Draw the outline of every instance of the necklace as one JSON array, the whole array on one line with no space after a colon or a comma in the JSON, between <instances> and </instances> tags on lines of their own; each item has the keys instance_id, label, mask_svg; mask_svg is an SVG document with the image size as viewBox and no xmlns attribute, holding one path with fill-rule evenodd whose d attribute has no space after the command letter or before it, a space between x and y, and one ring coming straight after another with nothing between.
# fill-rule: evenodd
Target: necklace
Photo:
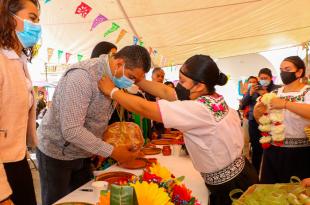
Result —
<instances>
[{"instance_id":1,"label":"necklace","mask_svg":"<svg viewBox=\"0 0 310 205\"><path fill-rule=\"evenodd\" d=\"M285 139L284 134L284 128L283 121L284 119L283 110L271 110L270 107L270 103L273 98L277 97L278 96L274 93L268 93L264 95L258 100L262 103L267 106L267 109L265 113L259 118L259 122L260 124L258 128L261 132L262 137L261 137L259 141L262 145L263 148L266 149L270 147L271 143L272 143L276 146L282 146L284 142Z\"/></svg>"}]
</instances>

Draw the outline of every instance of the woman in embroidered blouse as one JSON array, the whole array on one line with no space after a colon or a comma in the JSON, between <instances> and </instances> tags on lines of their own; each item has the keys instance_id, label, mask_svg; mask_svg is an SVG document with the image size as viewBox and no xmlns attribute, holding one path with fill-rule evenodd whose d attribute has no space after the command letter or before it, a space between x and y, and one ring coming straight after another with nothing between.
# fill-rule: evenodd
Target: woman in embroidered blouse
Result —
<instances>
[{"instance_id":1,"label":"woman in embroidered blouse","mask_svg":"<svg viewBox=\"0 0 310 205\"><path fill-rule=\"evenodd\" d=\"M104 94L117 101L128 110L138 113L150 119L164 123L165 127L170 128L175 128L183 132L185 143L191 157L195 169L201 173L207 186L211 193L210 198L211 205L227 205L232 203L229 197L229 192L235 188L239 188L245 190L251 185L258 182L258 178L254 169L248 161L242 156L243 142L243 135L238 115L236 111L228 107L223 97L215 92L215 85L224 85L227 81L227 76L220 72L216 64L209 56L201 55L195 55L187 60L181 68L179 75L179 82L175 90L163 84L144 80L137 85L147 92L162 99L156 102L150 102L134 96L125 93L117 89L109 78L105 77L99 81L99 87Z\"/></svg>"},{"instance_id":2,"label":"woman in embroidered blouse","mask_svg":"<svg viewBox=\"0 0 310 205\"><path fill-rule=\"evenodd\" d=\"M10 204L8 197L10 197L15 205L35 205L36 201L31 171L28 164L26 156L26 141L28 146L36 146L36 123L35 125L36 114L35 101L32 88L31 81L27 68L27 57L31 58L32 52L32 48L40 37L42 27L38 24L39 20L39 4L38 0L0 0L0 159L0 205L4 201L5 204Z\"/></svg>"},{"instance_id":3,"label":"woman in embroidered blouse","mask_svg":"<svg viewBox=\"0 0 310 205\"><path fill-rule=\"evenodd\" d=\"M309 161L310 157L310 143L304 131L304 128L310 125L310 86L303 83L301 80L305 75L306 68L304 62L297 56L290 56L283 60L280 67L282 80L285 85L274 92L279 96L273 99L270 104L271 109L278 109L283 110L284 116L284 135L285 139L282 147L272 144L268 149L264 150L262 167L261 182L264 183L285 183L289 182L291 176L297 176L302 179L310 176L310 165ZM254 112L255 119L259 119L261 115L265 112L266 107L259 102L255 107Z\"/></svg>"}]
</instances>

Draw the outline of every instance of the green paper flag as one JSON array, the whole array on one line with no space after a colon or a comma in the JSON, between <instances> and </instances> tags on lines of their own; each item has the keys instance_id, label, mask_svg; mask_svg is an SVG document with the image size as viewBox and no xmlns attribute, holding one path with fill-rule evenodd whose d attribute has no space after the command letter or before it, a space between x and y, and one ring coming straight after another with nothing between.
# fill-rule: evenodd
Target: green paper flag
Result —
<instances>
[{"instance_id":1,"label":"green paper flag","mask_svg":"<svg viewBox=\"0 0 310 205\"><path fill-rule=\"evenodd\" d=\"M58 50L58 62L59 62L63 54L63 51L62 50Z\"/></svg>"},{"instance_id":2,"label":"green paper flag","mask_svg":"<svg viewBox=\"0 0 310 205\"><path fill-rule=\"evenodd\" d=\"M114 32L119 29L120 26L117 24L113 22L112 25L113 26L104 33L104 37L106 37L107 36L113 32Z\"/></svg>"},{"instance_id":3,"label":"green paper flag","mask_svg":"<svg viewBox=\"0 0 310 205\"><path fill-rule=\"evenodd\" d=\"M79 54L78 54L77 56L78 58L79 63L82 59L83 57L83 55Z\"/></svg>"}]
</instances>

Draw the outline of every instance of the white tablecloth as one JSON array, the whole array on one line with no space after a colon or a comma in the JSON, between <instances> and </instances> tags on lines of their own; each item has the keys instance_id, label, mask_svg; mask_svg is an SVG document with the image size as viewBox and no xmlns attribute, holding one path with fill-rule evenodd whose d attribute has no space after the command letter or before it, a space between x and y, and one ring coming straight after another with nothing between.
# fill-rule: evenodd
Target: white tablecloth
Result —
<instances>
[{"instance_id":1,"label":"white tablecloth","mask_svg":"<svg viewBox=\"0 0 310 205\"><path fill-rule=\"evenodd\" d=\"M185 180L183 182L188 188L192 190L192 195L196 197L200 201L202 205L208 205L208 191L200 174L200 173L195 170L192 164L191 159L187 156L165 156L159 155L146 156L146 158L156 157L161 165L166 167L177 177L181 176L185 176ZM55 203L70 202L86 202L94 204L98 201L98 197L92 192L82 191L82 189L92 189L91 184L92 180L81 187L66 196ZM124 171L132 173L136 175L142 175L142 169L137 170L133 170L125 169L115 165L114 165L104 171L98 171L93 174L97 175L104 172L119 171Z\"/></svg>"}]
</instances>

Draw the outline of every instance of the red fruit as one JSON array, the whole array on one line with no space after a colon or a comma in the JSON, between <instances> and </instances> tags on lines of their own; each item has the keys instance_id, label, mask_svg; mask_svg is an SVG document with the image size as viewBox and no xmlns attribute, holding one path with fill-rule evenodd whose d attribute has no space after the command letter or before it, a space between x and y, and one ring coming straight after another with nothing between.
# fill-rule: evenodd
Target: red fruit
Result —
<instances>
[{"instance_id":1,"label":"red fruit","mask_svg":"<svg viewBox=\"0 0 310 205\"><path fill-rule=\"evenodd\" d=\"M267 149L272 145L269 143L265 143L261 144L263 149Z\"/></svg>"}]
</instances>

